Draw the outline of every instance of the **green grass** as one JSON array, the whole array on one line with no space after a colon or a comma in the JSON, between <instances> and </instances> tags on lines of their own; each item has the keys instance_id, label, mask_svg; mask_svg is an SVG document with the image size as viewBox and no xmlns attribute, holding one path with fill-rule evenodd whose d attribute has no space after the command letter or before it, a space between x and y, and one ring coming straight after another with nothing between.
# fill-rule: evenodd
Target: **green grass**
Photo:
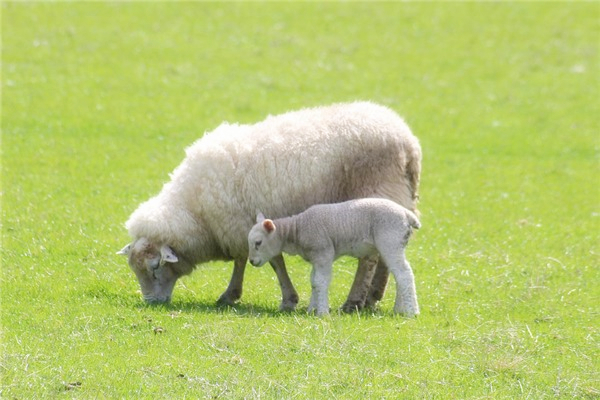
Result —
<instances>
[{"instance_id":1,"label":"green grass","mask_svg":"<svg viewBox=\"0 0 600 400\"><path fill-rule=\"evenodd\" d=\"M55 398L440 398L599 398L600 257L599 20L599 3L174 3L162 2L102 3L2 3L2 154L1 397L8 399ZM302 298L297 313L278 314L279 291L273 271L267 268L248 270L242 303L234 309L218 310L213 304L228 283L231 264L211 262L177 284L171 306L148 307L141 302L136 279L116 251L129 241L123 223L139 203L157 192L184 155L183 149L223 120L253 122L288 109L358 99L371 99L394 108L405 117L421 141L424 153L421 193L422 228L413 239L407 255L415 271L422 314L415 321L393 316L393 283L377 312L317 318L306 315L310 268L298 259L288 258L291 276ZM330 300L333 307L343 304L356 264L348 258L336 264Z\"/></svg>"}]
</instances>

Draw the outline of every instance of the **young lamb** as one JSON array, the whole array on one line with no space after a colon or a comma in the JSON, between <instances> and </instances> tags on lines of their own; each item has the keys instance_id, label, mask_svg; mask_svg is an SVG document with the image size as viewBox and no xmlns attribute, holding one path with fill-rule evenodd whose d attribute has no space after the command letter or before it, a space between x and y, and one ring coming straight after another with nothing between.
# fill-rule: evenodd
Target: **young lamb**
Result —
<instances>
[{"instance_id":1,"label":"young lamb","mask_svg":"<svg viewBox=\"0 0 600 400\"><path fill-rule=\"evenodd\" d=\"M296 216L272 220L264 218L262 214L258 215L256 223L248 234L249 258L251 263L256 266L260 266L274 257L284 252L302 257L313 264L311 275L312 293L308 310L320 315L329 313L328 290L331 279L333 261L343 255L349 255L359 258L378 255L383 259L396 281L396 295L394 312L411 317L419 315L413 272L405 257L405 248L411 235L413 228L420 229L420 222L412 212L390 200L370 198L346 201L342 203L314 205Z\"/></svg>"},{"instance_id":2,"label":"young lamb","mask_svg":"<svg viewBox=\"0 0 600 400\"><path fill-rule=\"evenodd\" d=\"M129 263L139 282L144 299L149 302L169 302L177 279L192 272L197 264L213 260L234 260L234 270L228 287L218 301L223 304L232 304L240 298L248 251L246 234L254 223L257 209L275 218L295 214L315 204L339 202L362 197L381 197L390 199L416 212L417 194L421 165L421 151L418 140L398 114L388 108L368 102L356 102L306 109L271 117L252 125L223 124L197 141L186 150L186 157L171 175L159 194L139 206L125 224L133 241L118 253L128 256ZM364 305L373 279L372 263L361 260L348 300L349 310ZM294 309L298 301L298 296L290 280L282 257L275 257L271 262L279 280L282 293L281 309ZM388 275L380 274L384 279L378 279L371 290L378 295L383 294Z\"/></svg>"}]
</instances>

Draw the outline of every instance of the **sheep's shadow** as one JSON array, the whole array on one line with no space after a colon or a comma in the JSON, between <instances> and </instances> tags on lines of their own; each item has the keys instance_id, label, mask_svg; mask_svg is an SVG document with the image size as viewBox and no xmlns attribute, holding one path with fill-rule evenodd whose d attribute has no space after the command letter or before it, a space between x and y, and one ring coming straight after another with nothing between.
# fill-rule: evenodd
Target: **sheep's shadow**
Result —
<instances>
[{"instance_id":1,"label":"sheep's shadow","mask_svg":"<svg viewBox=\"0 0 600 400\"><path fill-rule=\"evenodd\" d=\"M131 293L125 293L116 288L104 285L100 287L89 287L81 293L86 297L93 298L101 302L105 302L123 307L141 310L155 310L170 313L180 312L192 314L233 315L241 317L279 317L288 315L311 316L307 311L306 307L299 306L295 311L282 311L275 305L256 304L239 302L234 305L219 305L216 300L211 300L184 298L174 300L169 303L147 303L138 295ZM361 318L380 317L384 314L379 307L350 313L343 312L339 309L332 306L330 315L357 316Z\"/></svg>"},{"instance_id":2,"label":"sheep's shadow","mask_svg":"<svg viewBox=\"0 0 600 400\"><path fill-rule=\"evenodd\" d=\"M198 313L221 315L236 315L242 317L280 317L293 315L319 318L315 314L307 312L307 307L298 306L293 312L288 310L284 311L275 306L271 307L263 305L251 304L241 302L231 306L220 305L215 302L206 301L188 300L181 300L160 305L144 304L139 307L163 307L167 310L173 312ZM386 313L382 311L380 307L377 306L373 308L358 310L351 312L346 312L339 308L332 307L329 316L340 316L350 318L356 317L361 319L370 318L378 318L383 317Z\"/></svg>"},{"instance_id":3,"label":"sheep's shadow","mask_svg":"<svg viewBox=\"0 0 600 400\"><path fill-rule=\"evenodd\" d=\"M240 302L233 305L224 305L218 304L216 300L198 300L184 297L167 303L146 303L139 295L131 293L126 293L116 288L105 285L91 285L83 290L81 293L84 297L99 301L130 308L162 310L169 312L179 311L189 313L222 314L233 314L245 316L268 315L279 315L287 313L279 310L276 306L270 307L266 305L251 304Z\"/></svg>"},{"instance_id":4,"label":"sheep's shadow","mask_svg":"<svg viewBox=\"0 0 600 400\"><path fill-rule=\"evenodd\" d=\"M138 307L143 308L154 308L163 309L167 311L191 313L197 313L221 315L228 315L249 316L253 317L260 316L276 316L290 313L286 312L280 311L278 309L262 305L250 304L241 302L234 305L223 305L219 304L215 301L191 300L177 300L169 303L157 304L139 302Z\"/></svg>"}]
</instances>

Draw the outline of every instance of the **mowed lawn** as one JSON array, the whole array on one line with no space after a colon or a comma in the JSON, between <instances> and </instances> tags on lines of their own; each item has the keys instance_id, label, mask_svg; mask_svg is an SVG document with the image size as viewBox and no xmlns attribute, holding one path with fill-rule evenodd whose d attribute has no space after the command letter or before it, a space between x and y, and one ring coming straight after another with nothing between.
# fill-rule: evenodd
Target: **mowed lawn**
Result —
<instances>
[{"instance_id":1,"label":"mowed lawn","mask_svg":"<svg viewBox=\"0 0 600 400\"><path fill-rule=\"evenodd\" d=\"M380 2L246 3L154 2L2 2L2 114L1 399L69 398L378 399L539 399L600 398L600 197L599 66L600 6L599 2L413 3ZM348 293L356 263L347 257L336 262L330 295L331 317L307 316L310 266L296 258L288 258L289 272L302 298L296 313L278 313L280 291L272 269L248 267L242 301L236 308L218 309L214 303L229 281L232 264L213 261L178 282L171 305L151 307L142 302L137 281L123 258L114 253L130 241L123 223L138 204L156 193L184 156L184 148L223 121L250 123L287 110L356 99L374 100L401 113L421 141L424 153L420 205L422 229L415 234L408 249L422 312L416 320L393 316L393 281L378 309L350 316L336 312Z\"/></svg>"}]
</instances>

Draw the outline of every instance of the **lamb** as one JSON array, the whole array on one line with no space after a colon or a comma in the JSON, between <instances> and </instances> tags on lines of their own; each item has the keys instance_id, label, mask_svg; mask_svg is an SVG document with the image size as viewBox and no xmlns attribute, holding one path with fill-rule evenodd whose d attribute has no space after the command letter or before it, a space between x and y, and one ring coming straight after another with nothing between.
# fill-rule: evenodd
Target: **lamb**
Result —
<instances>
[{"instance_id":1,"label":"lamb","mask_svg":"<svg viewBox=\"0 0 600 400\"><path fill-rule=\"evenodd\" d=\"M402 119L391 109L369 102L354 102L300 110L270 117L253 125L223 124L197 141L186 150L186 157L173 173L158 195L143 203L136 209L125 224L133 240L118 253L128 256L129 265L137 277L146 302L169 302L177 279L192 272L197 264L213 260L234 260L234 269L229 285L217 302L232 305L241 297L244 272L248 254L247 233L253 225L257 210L262 210L275 218L295 214L315 204L339 202L362 197L380 197L390 199L415 211L421 164L421 151L419 142ZM349 308L364 305L367 297L375 263L364 259L359 264L353 287L348 297ZM283 257L277 256L270 261L280 282L282 294L281 310L293 310L298 302L298 297L285 268ZM381 286L371 291L382 293Z\"/></svg>"},{"instance_id":2,"label":"lamb","mask_svg":"<svg viewBox=\"0 0 600 400\"><path fill-rule=\"evenodd\" d=\"M413 228L420 229L420 223L415 215L405 208L387 199L358 199L336 204L315 205L295 216L273 220L264 218L262 214L258 215L256 223L248 234L249 260L255 266L261 266L266 262L284 252L294 255L299 255L313 265L311 276L312 293L308 310L319 315L329 314L328 290L331 279L333 261L343 255L350 255L359 258L378 255L382 258L395 278L397 286L394 312L411 317L419 315L413 272L405 257L405 248L411 235Z\"/></svg>"}]
</instances>

